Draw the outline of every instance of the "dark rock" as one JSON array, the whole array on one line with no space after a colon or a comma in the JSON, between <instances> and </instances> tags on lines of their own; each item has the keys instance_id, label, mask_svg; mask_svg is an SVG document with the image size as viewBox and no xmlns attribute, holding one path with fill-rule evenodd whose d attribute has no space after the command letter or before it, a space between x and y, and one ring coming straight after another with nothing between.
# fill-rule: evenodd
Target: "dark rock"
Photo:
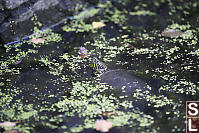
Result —
<instances>
[{"instance_id":1,"label":"dark rock","mask_svg":"<svg viewBox=\"0 0 199 133\"><path fill-rule=\"evenodd\" d=\"M0 12L0 24L4 21L5 17L5 14L2 12Z\"/></svg>"},{"instance_id":2,"label":"dark rock","mask_svg":"<svg viewBox=\"0 0 199 133\"><path fill-rule=\"evenodd\" d=\"M48 27L54 24L67 17L68 16L72 16L82 10L91 5L90 5L83 0L3 0L6 7L4 12L4 16L0 17L0 22L2 21L1 25L0 26L0 36L3 40L2 41L7 43L10 42L15 41L29 35L33 33L34 21L33 23L31 19L35 13L38 21L42 23L42 28ZM11 3L12 2L11 6L7 3Z\"/></svg>"},{"instance_id":3,"label":"dark rock","mask_svg":"<svg viewBox=\"0 0 199 133\"><path fill-rule=\"evenodd\" d=\"M0 10L3 11L4 10L3 1L0 1Z\"/></svg>"},{"instance_id":4,"label":"dark rock","mask_svg":"<svg viewBox=\"0 0 199 133\"><path fill-rule=\"evenodd\" d=\"M3 0L5 4L6 9L13 9L18 7L22 4L30 0Z\"/></svg>"},{"instance_id":5,"label":"dark rock","mask_svg":"<svg viewBox=\"0 0 199 133\"><path fill-rule=\"evenodd\" d=\"M100 2L100 0L85 0L83 1L87 2L91 4L95 4L94 5Z\"/></svg>"},{"instance_id":6,"label":"dark rock","mask_svg":"<svg viewBox=\"0 0 199 133\"><path fill-rule=\"evenodd\" d=\"M22 15L28 11L30 10L30 9L33 5L33 3L29 2L23 4L22 5L15 9L10 11L10 13L11 17L17 19Z\"/></svg>"},{"instance_id":7,"label":"dark rock","mask_svg":"<svg viewBox=\"0 0 199 133\"><path fill-rule=\"evenodd\" d=\"M11 17L1 25L0 26L0 34L2 39L3 37L3 41L6 42L14 41L22 38L25 36L30 35L34 26L34 24L31 20L31 16L32 17L34 13L38 12L38 14L43 14L38 18L39 22L41 17L45 22L53 21L54 22L54 16L59 16L59 12L56 10L58 9L54 10L52 11L52 8L59 3L59 1L57 0L40 0L35 3L34 4L30 2L31 3L26 3L15 9L11 11ZM45 14L48 13L50 11L53 12L54 11L53 16L51 15L53 14ZM49 24L53 24L54 23L49 23ZM50 8L51 8L49 11L48 9ZM43 15L45 16L42 16Z\"/></svg>"},{"instance_id":8,"label":"dark rock","mask_svg":"<svg viewBox=\"0 0 199 133\"><path fill-rule=\"evenodd\" d=\"M48 8L53 7L59 3L59 0L40 0L34 3L30 2L28 2L22 5L16 9L11 11L11 16L14 18L16 18L16 22L15 20L16 23L21 22L27 20L31 17L32 17L35 12L37 11L41 11L41 12L48 9Z\"/></svg>"},{"instance_id":9,"label":"dark rock","mask_svg":"<svg viewBox=\"0 0 199 133\"><path fill-rule=\"evenodd\" d=\"M62 7L62 8L66 10L67 9L69 11L73 11L78 10L82 7L79 7L84 4L86 4L82 1L78 0L61 0L60 4Z\"/></svg>"}]
</instances>

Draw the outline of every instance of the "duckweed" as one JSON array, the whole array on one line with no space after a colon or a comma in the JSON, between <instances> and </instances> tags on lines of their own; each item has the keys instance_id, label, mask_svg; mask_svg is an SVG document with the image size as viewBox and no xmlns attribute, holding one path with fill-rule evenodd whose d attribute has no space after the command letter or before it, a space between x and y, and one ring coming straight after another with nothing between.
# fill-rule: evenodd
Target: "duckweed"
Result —
<instances>
[{"instance_id":1,"label":"duckweed","mask_svg":"<svg viewBox=\"0 0 199 133\"><path fill-rule=\"evenodd\" d=\"M5 54L1 54L0 67L0 88L1 86L0 99L1 108L0 115L0 121L19 121L16 127L6 129L17 129L22 132L37 132L38 127L57 132L80 132L86 129L93 129L95 120L102 117L113 123L114 128L121 128L128 127L130 132L138 132L142 133L151 132L161 132L163 123L165 132L185 132L185 114L185 100L194 100L198 99L198 62L199 50L197 45L198 39L197 33L199 29L185 15L189 15L192 8L198 6L198 2L184 2L186 9L172 1L151 1L137 2L134 7L128 7L132 1L119 1L109 1L99 4L97 8L93 7L67 19L62 28L63 31L58 33L51 29L46 29L42 30L42 24L38 21L35 15L32 20L35 22L34 34L29 38L45 38L45 44L35 44L27 40L23 40L14 45L6 46ZM100 83L97 77L92 77L91 67L92 57L97 57L102 61L111 69L124 69L133 70L134 74L146 79L148 87L145 91L137 89L133 94L120 95L120 91L109 85ZM166 29L174 29L183 31L183 35L175 38L168 38L161 36L159 28ZM102 21L106 23L106 27L93 31L91 23L94 21ZM79 52L79 46L84 46L88 51L88 58L80 59ZM169 11L166 16L160 17L161 13L157 11L163 4L167 4ZM133 103L141 100L145 101L140 107L146 107L148 111L142 111ZM103 112L112 112L118 115L107 116L103 116ZM62 39L62 35L68 35L74 33L72 37ZM179 11L182 13L182 20L177 20ZM136 48L134 51L125 44L129 44ZM118 3L126 8L117 7ZM160 24L166 20L166 23Z\"/></svg>"}]
</instances>

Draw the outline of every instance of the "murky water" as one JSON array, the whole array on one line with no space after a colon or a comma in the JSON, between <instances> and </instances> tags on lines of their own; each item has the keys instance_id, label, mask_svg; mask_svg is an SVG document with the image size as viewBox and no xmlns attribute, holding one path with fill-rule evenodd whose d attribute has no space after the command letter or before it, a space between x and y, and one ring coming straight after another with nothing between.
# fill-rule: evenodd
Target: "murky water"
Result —
<instances>
[{"instance_id":1,"label":"murky water","mask_svg":"<svg viewBox=\"0 0 199 133\"><path fill-rule=\"evenodd\" d=\"M45 35L45 42L36 44L30 40L26 40L7 46L1 55L0 86L1 87L0 98L1 109L0 114L0 121L18 121L17 126L11 128L24 132L97 132L94 128L94 124L97 119L103 118L113 123L113 127L110 132L119 132L123 133L132 132L159 132L163 133L174 132L185 132L185 100L198 100L199 76L198 68L199 64L198 59L198 23L199 17L196 13L198 2L193 7L189 1L183 3L188 6L185 8L179 6L179 3L153 1L149 2L114 1L108 2L97 8L94 7L73 17L75 18L66 19L66 22L55 27L52 30L44 31L32 37L35 38L41 38ZM105 63L110 70L122 69L131 71L133 78L139 77L147 84L148 88L143 92L137 90L130 94L121 95L122 89L116 89L112 83L113 88L99 82L96 77L92 77L92 57L96 57ZM185 35L175 38L161 37L161 33L166 27L182 30ZM98 29L93 29L91 25L93 21L102 22L107 25ZM81 46L85 47L88 52L88 58L81 58L79 49ZM103 115L107 112L117 113L117 115ZM2 128L1 131L8 130L9 128ZM130 80L129 75L121 75L126 77ZM108 75L107 79L114 75ZM119 75L117 79L122 79Z\"/></svg>"}]
</instances>

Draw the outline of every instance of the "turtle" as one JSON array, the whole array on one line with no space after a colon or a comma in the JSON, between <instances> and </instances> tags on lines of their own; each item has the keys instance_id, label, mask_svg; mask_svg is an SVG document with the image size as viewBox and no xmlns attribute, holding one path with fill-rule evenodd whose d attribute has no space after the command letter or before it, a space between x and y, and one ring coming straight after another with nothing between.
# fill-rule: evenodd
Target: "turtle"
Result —
<instances>
[{"instance_id":1,"label":"turtle","mask_svg":"<svg viewBox=\"0 0 199 133\"><path fill-rule=\"evenodd\" d=\"M114 70L108 69L108 68L105 64L95 57L93 57L92 60L92 68L94 75L95 75L99 78L101 83L106 83L114 88L118 89L122 89L122 91L126 94L131 94L137 89L141 90L142 91L146 91L148 90L146 81L145 81L139 77L133 74L133 71L129 70L119 69Z\"/></svg>"},{"instance_id":2,"label":"turtle","mask_svg":"<svg viewBox=\"0 0 199 133\"><path fill-rule=\"evenodd\" d=\"M116 95L120 96L124 95L131 99L133 104L135 108L137 108L141 111L145 112L149 112L150 109L149 109L147 101L143 99L138 99L133 96L136 93L140 93L144 94L142 96L148 95L153 95L156 93L155 90L149 89L148 86L147 82L143 79L133 74L133 71L131 70L118 69L114 70L108 69L108 67L102 62L95 57L93 57L92 62L92 66L93 72L99 80L101 84L102 83L108 84L108 85L113 87L115 91L114 91Z\"/></svg>"}]
</instances>

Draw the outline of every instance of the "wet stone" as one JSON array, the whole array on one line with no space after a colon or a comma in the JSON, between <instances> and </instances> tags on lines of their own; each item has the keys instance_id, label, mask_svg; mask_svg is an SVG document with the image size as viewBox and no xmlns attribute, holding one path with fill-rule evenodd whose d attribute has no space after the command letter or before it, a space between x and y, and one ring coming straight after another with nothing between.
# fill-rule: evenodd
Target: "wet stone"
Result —
<instances>
[{"instance_id":1,"label":"wet stone","mask_svg":"<svg viewBox=\"0 0 199 133\"><path fill-rule=\"evenodd\" d=\"M2 12L0 12L0 24L4 21L5 17L4 13Z\"/></svg>"},{"instance_id":2,"label":"wet stone","mask_svg":"<svg viewBox=\"0 0 199 133\"><path fill-rule=\"evenodd\" d=\"M30 0L3 0L5 3L6 8L9 9L14 9L18 7L22 4Z\"/></svg>"},{"instance_id":3,"label":"wet stone","mask_svg":"<svg viewBox=\"0 0 199 133\"><path fill-rule=\"evenodd\" d=\"M3 3L4 2L0 1L0 10L4 11L2 10L4 10Z\"/></svg>"},{"instance_id":4,"label":"wet stone","mask_svg":"<svg viewBox=\"0 0 199 133\"><path fill-rule=\"evenodd\" d=\"M4 8L8 9L6 12L6 21L4 20L5 16L0 14L0 23L1 23L0 27L0 31L1 37L5 43L6 43L19 40L19 39L32 34L32 30L34 26L33 22L30 22L32 17L33 17L33 14L36 14L37 18L41 24L45 27L47 27L52 26L62 20L68 16L72 16L73 14L78 12L81 9L86 6L83 1L74 1L70 0L66 1L54 0L36 0L32 1L26 0L17 0L19 1L11 0L4 0L5 5L6 7ZM15 33L11 32L15 30ZM0 6L1 8L1 4L0 2ZM1 12L4 13L4 11ZM13 3L11 4L8 3Z\"/></svg>"}]
</instances>

